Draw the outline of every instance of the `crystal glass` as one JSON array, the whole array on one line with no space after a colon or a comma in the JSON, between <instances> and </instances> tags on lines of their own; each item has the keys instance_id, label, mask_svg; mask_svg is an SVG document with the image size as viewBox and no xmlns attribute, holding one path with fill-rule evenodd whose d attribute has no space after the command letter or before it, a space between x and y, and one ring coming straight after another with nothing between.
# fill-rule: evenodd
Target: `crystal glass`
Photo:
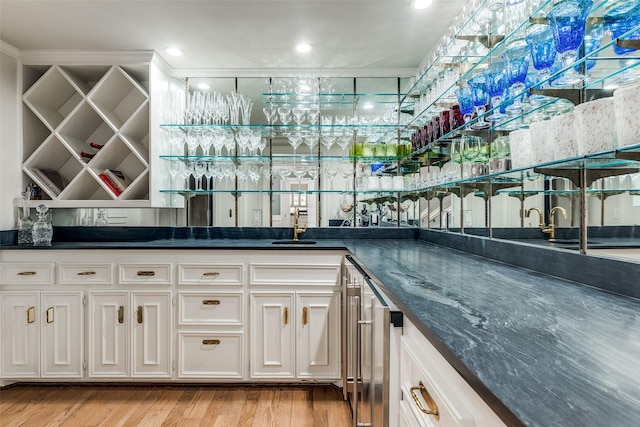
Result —
<instances>
[{"instance_id":1,"label":"crystal glass","mask_svg":"<svg viewBox=\"0 0 640 427\"><path fill-rule=\"evenodd\" d=\"M53 231L53 227L48 217L48 207L43 204L37 206L36 210L38 214L38 219L33 223L32 232L33 242L34 246L50 246L52 241Z\"/></svg>"},{"instance_id":2,"label":"crystal glass","mask_svg":"<svg viewBox=\"0 0 640 427\"><path fill-rule=\"evenodd\" d=\"M242 124L246 125L250 124L251 114L253 103L252 99L243 95L239 95L239 105L241 112Z\"/></svg>"},{"instance_id":3,"label":"crystal glass","mask_svg":"<svg viewBox=\"0 0 640 427\"><path fill-rule=\"evenodd\" d=\"M471 126L474 129L483 129L489 127L489 123L482 117L486 110L486 106L489 102L489 95L487 89L486 80L484 75L477 75L469 80L468 83L471 88L474 108L475 110L476 116L480 117L476 123Z\"/></svg>"},{"instance_id":4,"label":"crystal glass","mask_svg":"<svg viewBox=\"0 0 640 427\"><path fill-rule=\"evenodd\" d=\"M353 137L350 133L344 133L340 135L339 134L336 141L338 145L342 148L343 152L343 156L346 156L348 152L347 153L348 146L352 143Z\"/></svg>"},{"instance_id":5,"label":"crystal glass","mask_svg":"<svg viewBox=\"0 0 640 427\"><path fill-rule=\"evenodd\" d=\"M292 113L295 121L297 125L301 125L305 120L305 110L299 107L297 107L292 109Z\"/></svg>"},{"instance_id":6,"label":"crystal glass","mask_svg":"<svg viewBox=\"0 0 640 427\"><path fill-rule=\"evenodd\" d=\"M291 120L291 109L290 107L286 105L281 105L283 106L278 107L277 111L280 119L283 125L287 125Z\"/></svg>"},{"instance_id":7,"label":"crystal glass","mask_svg":"<svg viewBox=\"0 0 640 427\"><path fill-rule=\"evenodd\" d=\"M106 217L106 209L104 208L98 208L97 213L97 218L95 224L97 226L109 226L108 221Z\"/></svg>"},{"instance_id":8,"label":"crystal glass","mask_svg":"<svg viewBox=\"0 0 640 427\"><path fill-rule=\"evenodd\" d=\"M321 139L322 145L326 146L327 154L329 154L331 148L336 141L337 137L334 135L323 135Z\"/></svg>"},{"instance_id":9,"label":"crystal glass","mask_svg":"<svg viewBox=\"0 0 640 427\"><path fill-rule=\"evenodd\" d=\"M602 23L589 24L588 22L585 35L583 42L584 49L584 57L593 58L597 57L599 53L593 53L599 49L602 41L605 29L605 25ZM590 70L596 65L597 61L594 59L587 59L583 62L584 66L585 82L590 82ZM581 64L574 66L574 69L578 72L580 72Z\"/></svg>"},{"instance_id":10,"label":"crystal glass","mask_svg":"<svg viewBox=\"0 0 640 427\"><path fill-rule=\"evenodd\" d=\"M550 69L554 62L557 54L553 34L549 25L540 25L534 24L529 27L525 39L530 50L532 66L538 71L538 80L541 84L542 88L548 86L546 82L550 76Z\"/></svg>"},{"instance_id":11,"label":"crystal glass","mask_svg":"<svg viewBox=\"0 0 640 427\"><path fill-rule=\"evenodd\" d=\"M512 104L506 107L507 111L517 112L521 111L523 106L521 98L521 94L526 88L525 83L530 61L530 54L528 45L524 39L516 39L508 44L506 49L502 56L505 66L507 80L509 87L510 93L517 97Z\"/></svg>"},{"instance_id":12,"label":"crystal glass","mask_svg":"<svg viewBox=\"0 0 640 427\"><path fill-rule=\"evenodd\" d=\"M30 209L28 205L28 196L27 192L23 192L17 201L18 207L18 245L29 245L33 244L33 236L32 232L33 226L33 221L30 217Z\"/></svg>"},{"instance_id":13,"label":"crystal glass","mask_svg":"<svg viewBox=\"0 0 640 427\"><path fill-rule=\"evenodd\" d=\"M333 190L333 181L335 177L336 177L338 173L338 169L337 165L333 164L328 164L323 169L324 173L329 181L330 186L328 190Z\"/></svg>"},{"instance_id":14,"label":"crystal glass","mask_svg":"<svg viewBox=\"0 0 640 427\"><path fill-rule=\"evenodd\" d=\"M492 121L498 121L503 119L506 116L498 110L505 92L507 83L505 65L502 61L491 63L484 71L486 82L487 91L489 95L491 104L493 111L491 115L487 117L487 120Z\"/></svg>"},{"instance_id":15,"label":"crystal glass","mask_svg":"<svg viewBox=\"0 0 640 427\"><path fill-rule=\"evenodd\" d=\"M275 109L271 107L263 107L263 112L269 125L274 124L277 118L277 113L278 115L277 109Z\"/></svg>"},{"instance_id":16,"label":"crystal glass","mask_svg":"<svg viewBox=\"0 0 640 427\"><path fill-rule=\"evenodd\" d=\"M307 118L310 124L314 124L312 125L318 124L319 111L316 106L311 108L307 111Z\"/></svg>"},{"instance_id":17,"label":"crystal glass","mask_svg":"<svg viewBox=\"0 0 640 427\"><path fill-rule=\"evenodd\" d=\"M308 134L303 137L303 140L304 144L308 146L310 150L310 153L312 156L313 152L313 148L317 145L318 141L318 135L316 134Z\"/></svg>"},{"instance_id":18,"label":"crystal glass","mask_svg":"<svg viewBox=\"0 0 640 427\"><path fill-rule=\"evenodd\" d=\"M571 66L575 63L577 56L577 51L583 40L586 28L586 20L593 4L592 0L563 0L554 5L547 15L546 18L552 31L557 52L559 53L563 68L567 68ZM554 85L559 86L573 85L581 81L582 77L573 70L573 68L569 68L560 79L555 80Z\"/></svg>"},{"instance_id":19,"label":"crystal glass","mask_svg":"<svg viewBox=\"0 0 640 427\"><path fill-rule=\"evenodd\" d=\"M289 143L292 147L293 149L293 153L295 156L297 148L302 144L302 135L294 133L291 133L287 135Z\"/></svg>"},{"instance_id":20,"label":"crystal glass","mask_svg":"<svg viewBox=\"0 0 640 427\"><path fill-rule=\"evenodd\" d=\"M455 89L455 94L459 104L460 111L463 115L465 124L468 129L470 120L471 121L472 117L475 107L474 108L472 89L468 86L460 86Z\"/></svg>"},{"instance_id":21,"label":"crystal glass","mask_svg":"<svg viewBox=\"0 0 640 427\"><path fill-rule=\"evenodd\" d=\"M625 40L640 40L640 4L637 0L619 0L608 3L604 13L604 20L611 34L612 39L622 38ZM623 47L613 44L613 50L616 55L623 57L620 62L621 68L626 68L633 65L634 60L624 58L626 56L635 53L635 49ZM635 80L636 76L628 69L622 73L621 80L624 83Z\"/></svg>"}]
</instances>

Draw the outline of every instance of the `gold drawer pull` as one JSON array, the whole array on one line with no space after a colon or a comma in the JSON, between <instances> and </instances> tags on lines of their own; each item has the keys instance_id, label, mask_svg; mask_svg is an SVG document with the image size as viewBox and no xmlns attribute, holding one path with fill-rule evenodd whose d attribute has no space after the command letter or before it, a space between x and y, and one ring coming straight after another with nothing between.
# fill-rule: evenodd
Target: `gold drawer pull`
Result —
<instances>
[{"instance_id":1,"label":"gold drawer pull","mask_svg":"<svg viewBox=\"0 0 640 427\"><path fill-rule=\"evenodd\" d=\"M137 274L137 276L146 277L150 277L155 276L155 272L153 271L138 271Z\"/></svg>"},{"instance_id":2,"label":"gold drawer pull","mask_svg":"<svg viewBox=\"0 0 640 427\"><path fill-rule=\"evenodd\" d=\"M284 325L288 325L289 318L288 307L284 307Z\"/></svg>"},{"instance_id":3,"label":"gold drawer pull","mask_svg":"<svg viewBox=\"0 0 640 427\"><path fill-rule=\"evenodd\" d=\"M137 309L137 322L138 324L142 324L143 322L143 308L142 306L138 306Z\"/></svg>"},{"instance_id":4,"label":"gold drawer pull","mask_svg":"<svg viewBox=\"0 0 640 427\"><path fill-rule=\"evenodd\" d=\"M35 307L29 307L27 311L27 323L30 324L34 323L35 321Z\"/></svg>"},{"instance_id":5,"label":"gold drawer pull","mask_svg":"<svg viewBox=\"0 0 640 427\"><path fill-rule=\"evenodd\" d=\"M85 271L81 272L79 272L78 271L77 276L92 276L96 275L96 272L94 271Z\"/></svg>"},{"instance_id":6,"label":"gold drawer pull","mask_svg":"<svg viewBox=\"0 0 640 427\"><path fill-rule=\"evenodd\" d=\"M308 321L308 309L307 307L303 307L302 312L302 323L303 325L307 325Z\"/></svg>"},{"instance_id":7,"label":"gold drawer pull","mask_svg":"<svg viewBox=\"0 0 640 427\"><path fill-rule=\"evenodd\" d=\"M54 309L55 308L51 307L47 309L46 314L46 321L49 325L50 324L54 322Z\"/></svg>"},{"instance_id":8,"label":"gold drawer pull","mask_svg":"<svg viewBox=\"0 0 640 427\"><path fill-rule=\"evenodd\" d=\"M218 272L206 272L202 274L204 275L202 276L207 277L216 277L220 275L220 273Z\"/></svg>"},{"instance_id":9,"label":"gold drawer pull","mask_svg":"<svg viewBox=\"0 0 640 427\"><path fill-rule=\"evenodd\" d=\"M203 300L203 305L220 305L220 300Z\"/></svg>"},{"instance_id":10,"label":"gold drawer pull","mask_svg":"<svg viewBox=\"0 0 640 427\"><path fill-rule=\"evenodd\" d=\"M216 345L220 344L220 340L218 339L210 339L206 340L203 340L202 343L204 345Z\"/></svg>"},{"instance_id":11,"label":"gold drawer pull","mask_svg":"<svg viewBox=\"0 0 640 427\"><path fill-rule=\"evenodd\" d=\"M37 272L35 271L25 271L21 272L18 272L17 275L20 276L33 276L37 275Z\"/></svg>"},{"instance_id":12,"label":"gold drawer pull","mask_svg":"<svg viewBox=\"0 0 640 427\"><path fill-rule=\"evenodd\" d=\"M437 405L421 381L420 381L418 386L414 386L410 388L410 392L413 399L420 411L428 415L433 415L437 421L440 418L439 410ZM420 392L422 397L427 404L429 408L428 410L424 408L417 395L414 393L418 389Z\"/></svg>"},{"instance_id":13,"label":"gold drawer pull","mask_svg":"<svg viewBox=\"0 0 640 427\"><path fill-rule=\"evenodd\" d=\"M119 324L123 324L124 322L124 306L120 306L117 313L118 321Z\"/></svg>"}]
</instances>

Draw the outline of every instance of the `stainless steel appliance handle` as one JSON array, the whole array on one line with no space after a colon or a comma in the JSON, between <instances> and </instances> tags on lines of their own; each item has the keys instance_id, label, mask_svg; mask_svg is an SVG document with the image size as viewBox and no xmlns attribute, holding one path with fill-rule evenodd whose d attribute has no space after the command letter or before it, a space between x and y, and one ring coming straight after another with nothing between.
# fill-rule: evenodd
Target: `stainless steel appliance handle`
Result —
<instances>
[{"instance_id":1,"label":"stainless steel appliance handle","mask_svg":"<svg viewBox=\"0 0 640 427\"><path fill-rule=\"evenodd\" d=\"M355 356L353 359L352 371L353 375L353 416L353 427L357 427L359 415L358 412L358 389L360 374L360 359L361 355L360 328L359 322L361 318L360 297L356 295L354 298L356 310L355 347L356 345Z\"/></svg>"}]
</instances>

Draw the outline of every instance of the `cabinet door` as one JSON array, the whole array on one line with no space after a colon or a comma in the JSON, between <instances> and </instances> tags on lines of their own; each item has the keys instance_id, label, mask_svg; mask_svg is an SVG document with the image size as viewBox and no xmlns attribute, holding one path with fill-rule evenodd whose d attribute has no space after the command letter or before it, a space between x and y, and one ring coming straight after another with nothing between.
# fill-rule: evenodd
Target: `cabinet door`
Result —
<instances>
[{"instance_id":1,"label":"cabinet door","mask_svg":"<svg viewBox=\"0 0 640 427\"><path fill-rule=\"evenodd\" d=\"M340 292L309 293L299 292L297 296L297 313L296 317L297 325L296 349L297 361L297 377L302 378L325 379L339 379L341 375L340 355L341 351L340 320Z\"/></svg>"},{"instance_id":2,"label":"cabinet door","mask_svg":"<svg viewBox=\"0 0 640 427\"><path fill-rule=\"evenodd\" d=\"M128 292L89 292L89 306L88 310L89 326L88 338L89 342L89 377L123 378L129 376L128 361L129 349L128 345L130 322Z\"/></svg>"},{"instance_id":3,"label":"cabinet door","mask_svg":"<svg viewBox=\"0 0 640 427\"><path fill-rule=\"evenodd\" d=\"M82 336L83 332L82 299L82 292L53 292L51 293L43 293L41 298L42 334L42 377L82 378L83 374L82 368L83 356Z\"/></svg>"},{"instance_id":4,"label":"cabinet door","mask_svg":"<svg viewBox=\"0 0 640 427\"><path fill-rule=\"evenodd\" d=\"M1 309L0 341L2 345L1 354L1 377L6 378L39 378L39 331L41 319L39 317L39 292L25 292L23 293L0 293Z\"/></svg>"},{"instance_id":5,"label":"cabinet door","mask_svg":"<svg viewBox=\"0 0 640 427\"><path fill-rule=\"evenodd\" d=\"M162 291L158 292L132 292L132 352L133 368L132 377L167 378L172 376L171 363L171 350L172 336L171 327L172 323L171 310L171 291Z\"/></svg>"},{"instance_id":6,"label":"cabinet door","mask_svg":"<svg viewBox=\"0 0 640 427\"><path fill-rule=\"evenodd\" d=\"M293 292L285 293L259 293L251 292L251 299L252 314L251 325L252 342L251 355L251 376L255 378L294 378L294 335L293 318L294 296Z\"/></svg>"}]
</instances>

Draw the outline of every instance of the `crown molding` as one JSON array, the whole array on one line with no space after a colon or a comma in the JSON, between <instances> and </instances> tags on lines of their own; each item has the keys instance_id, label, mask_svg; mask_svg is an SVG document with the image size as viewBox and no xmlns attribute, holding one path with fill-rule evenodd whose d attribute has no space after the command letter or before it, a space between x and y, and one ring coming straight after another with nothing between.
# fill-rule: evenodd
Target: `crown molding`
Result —
<instances>
[{"instance_id":1,"label":"crown molding","mask_svg":"<svg viewBox=\"0 0 640 427\"><path fill-rule=\"evenodd\" d=\"M155 52L151 50L137 51L91 51L69 50L20 50L20 56L21 60L24 65L45 65L54 64L77 65L102 65L106 64L121 65L131 65L151 62L154 58Z\"/></svg>"},{"instance_id":2,"label":"crown molding","mask_svg":"<svg viewBox=\"0 0 640 427\"><path fill-rule=\"evenodd\" d=\"M8 43L1 40L0 41L0 52L8 55L16 59L18 59L20 55L20 50Z\"/></svg>"}]
</instances>

